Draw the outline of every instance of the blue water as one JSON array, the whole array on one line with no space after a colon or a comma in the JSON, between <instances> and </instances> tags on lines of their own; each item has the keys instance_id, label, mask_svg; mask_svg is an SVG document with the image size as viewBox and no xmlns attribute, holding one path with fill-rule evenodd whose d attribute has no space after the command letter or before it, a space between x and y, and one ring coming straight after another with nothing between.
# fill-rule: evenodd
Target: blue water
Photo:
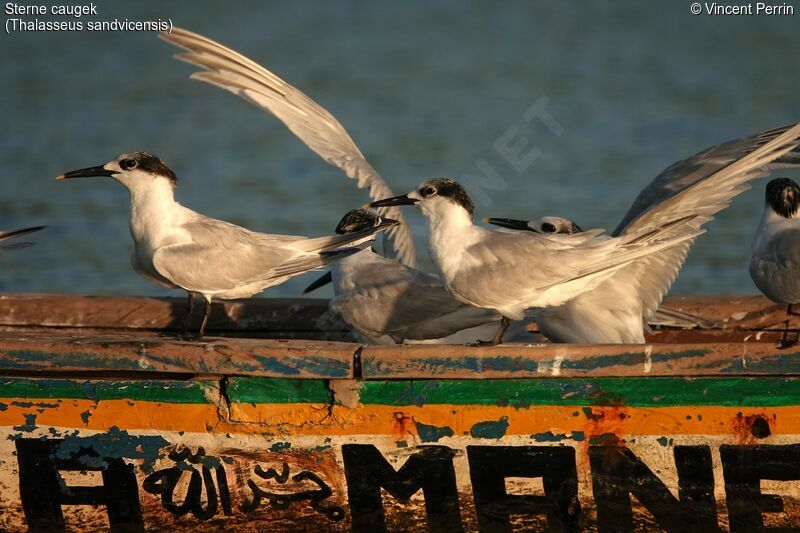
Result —
<instances>
[{"instance_id":1,"label":"blue water","mask_svg":"<svg viewBox=\"0 0 800 533\"><path fill-rule=\"evenodd\" d=\"M279 73L330 110L399 194L425 178L446 175L467 180L478 203L478 216L534 217L549 214L570 216L584 228L615 226L641 188L670 163L719 142L800 119L800 4L794 16L715 17L690 15L688 2L503 2L347 2L225 3L209 1L174 3L144 1L133 3L97 2L102 20L162 18L222 41ZM32 248L0 257L1 290L157 295L169 293L139 278L129 266L128 196L122 187L108 179L56 182L53 177L66 170L103 163L126 151L149 150L161 156L180 176L179 201L199 211L262 231L316 235L329 233L343 213L368 198L337 170L325 164L270 116L225 92L187 79L193 68L170 59L175 50L149 33L52 33L3 34L0 50L2 79L0 109L5 127L0 143L0 228L49 223ZM755 293L746 270L750 243L762 208L763 182L759 182L713 222L693 250L672 293ZM519 172L494 147L504 134L526 139L525 153L540 154ZM558 136L538 121L526 122L522 116L535 102L542 103L563 130ZM268 296L294 296L313 278L306 276L267 291ZM503 177L489 187L475 187L481 164ZM423 249L421 217L412 212Z\"/></svg>"}]
</instances>

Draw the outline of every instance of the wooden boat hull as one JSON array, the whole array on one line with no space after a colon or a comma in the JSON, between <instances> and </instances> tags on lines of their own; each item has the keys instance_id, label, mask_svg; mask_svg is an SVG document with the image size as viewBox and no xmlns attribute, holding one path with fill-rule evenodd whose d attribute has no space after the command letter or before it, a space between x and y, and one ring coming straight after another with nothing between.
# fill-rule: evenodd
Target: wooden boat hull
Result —
<instances>
[{"instance_id":1,"label":"wooden boat hull","mask_svg":"<svg viewBox=\"0 0 800 533\"><path fill-rule=\"evenodd\" d=\"M617 531L639 529L752 531L766 527L799 527L800 512L800 349L779 350L773 342L655 344L628 346L374 347L345 343L213 338L209 343L186 343L141 331L114 332L12 326L0 334L0 523L2 531L113 530L370 531L391 530L490 531L514 528Z\"/></svg>"}]
</instances>

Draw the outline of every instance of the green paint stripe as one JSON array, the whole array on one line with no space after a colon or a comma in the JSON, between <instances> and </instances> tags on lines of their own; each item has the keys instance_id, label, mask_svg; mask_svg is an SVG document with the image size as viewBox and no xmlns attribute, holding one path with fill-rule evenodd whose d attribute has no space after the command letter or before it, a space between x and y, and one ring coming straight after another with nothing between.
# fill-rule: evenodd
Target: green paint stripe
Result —
<instances>
[{"instance_id":1,"label":"green paint stripe","mask_svg":"<svg viewBox=\"0 0 800 533\"><path fill-rule=\"evenodd\" d=\"M782 406L800 405L800 379L788 378L651 378L544 379L486 380L365 381L361 390L361 402L365 404L398 405L450 404L461 405L507 405L518 406L541 405L618 405L650 407L702 405L713 406Z\"/></svg>"},{"instance_id":2,"label":"green paint stripe","mask_svg":"<svg viewBox=\"0 0 800 533\"><path fill-rule=\"evenodd\" d=\"M696 378L566 378L483 380L365 381L361 390L361 403L367 404L402 406L431 404L528 406L533 405L617 405L652 407L703 405L708 406L785 406L800 405L800 378ZM182 404L207 404L206 393L209 383L176 381L133 381L2 378L0 382L0 398L16 399L53 398L101 400L121 399ZM332 395L325 380L247 377L237 377L228 379L227 392L230 402L260 404L331 403Z\"/></svg>"},{"instance_id":3,"label":"green paint stripe","mask_svg":"<svg viewBox=\"0 0 800 533\"><path fill-rule=\"evenodd\" d=\"M330 403L332 399L332 394L323 380L246 377L238 377L228 379L227 392L229 400L233 403L275 403L279 404L296 403Z\"/></svg>"},{"instance_id":4,"label":"green paint stripe","mask_svg":"<svg viewBox=\"0 0 800 533\"><path fill-rule=\"evenodd\" d=\"M127 399L134 401L143 401L182 404L204 404L211 403L206 399L205 392L209 386L202 382L160 381L112 381L47 379L4 378L0 380L0 398L15 399L48 399L55 398L72 399L105 400Z\"/></svg>"}]
</instances>

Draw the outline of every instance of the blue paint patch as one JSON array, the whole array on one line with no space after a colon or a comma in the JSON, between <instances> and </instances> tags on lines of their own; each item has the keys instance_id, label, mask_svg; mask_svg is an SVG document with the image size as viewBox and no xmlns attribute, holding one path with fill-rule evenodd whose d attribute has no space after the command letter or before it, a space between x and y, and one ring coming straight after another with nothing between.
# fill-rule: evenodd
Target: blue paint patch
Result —
<instances>
[{"instance_id":1,"label":"blue paint patch","mask_svg":"<svg viewBox=\"0 0 800 533\"><path fill-rule=\"evenodd\" d=\"M275 452L281 451L284 450L291 448L291 443L287 442L280 442L273 444L269 449L270 451Z\"/></svg>"},{"instance_id":2,"label":"blue paint patch","mask_svg":"<svg viewBox=\"0 0 800 533\"><path fill-rule=\"evenodd\" d=\"M657 441L661 446L665 447L669 445L672 445L673 441L673 439L663 436L659 438L658 437Z\"/></svg>"},{"instance_id":3,"label":"blue paint patch","mask_svg":"<svg viewBox=\"0 0 800 533\"><path fill-rule=\"evenodd\" d=\"M4 403L0 402L0 411L6 411L8 409L8 405Z\"/></svg>"},{"instance_id":4,"label":"blue paint patch","mask_svg":"<svg viewBox=\"0 0 800 533\"><path fill-rule=\"evenodd\" d=\"M418 434L423 442L438 442L441 438L453 436L454 432L449 426L442 427L430 425L415 421L415 423Z\"/></svg>"},{"instance_id":5,"label":"blue paint patch","mask_svg":"<svg viewBox=\"0 0 800 533\"><path fill-rule=\"evenodd\" d=\"M585 435L583 431L572 431L571 434L572 439L576 441L582 441L585 439Z\"/></svg>"},{"instance_id":6,"label":"blue paint patch","mask_svg":"<svg viewBox=\"0 0 800 533\"><path fill-rule=\"evenodd\" d=\"M547 431L549 432L538 433L530 436L537 442L558 442L564 440L568 438L566 434L555 434L551 431Z\"/></svg>"},{"instance_id":7,"label":"blue paint patch","mask_svg":"<svg viewBox=\"0 0 800 533\"><path fill-rule=\"evenodd\" d=\"M24 425L16 426L13 427L14 430L25 432L30 432L36 430L36 414L23 414L25 422Z\"/></svg>"},{"instance_id":8,"label":"blue paint patch","mask_svg":"<svg viewBox=\"0 0 800 533\"><path fill-rule=\"evenodd\" d=\"M785 374L790 375L800 373L800 352L795 352L791 353L782 353L778 355L763 358L755 360L748 360L745 367L744 359L735 359L729 366L720 369L720 373L754 373L777 374Z\"/></svg>"},{"instance_id":9,"label":"blue paint patch","mask_svg":"<svg viewBox=\"0 0 800 533\"><path fill-rule=\"evenodd\" d=\"M56 450L56 457L65 460L75 459L89 467L108 467L107 459L142 459L143 463L141 467L144 472L151 472L157 459L164 457L159 451L170 444L167 440L160 436L133 436L113 425L107 432L85 437L76 436L77 431L65 437L63 442L59 444ZM87 454L87 450L91 450L97 454L95 457Z\"/></svg>"},{"instance_id":10,"label":"blue paint patch","mask_svg":"<svg viewBox=\"0 0 800 533\"><path fill-rule=\"evenodd\" d=\"M295 376L299 375L303 372L317 377L344 378L350 377L350 365L348 361L325 357L308 355L301 358L290 360L291 364L287 364L285 359L272 356L253 355L254 359L261 363L262 369L255 368L254 370L262 370L284 376Z\"/></svg>"},{"instance_id":11,"label":"blue paint patch","mask_svg":"<svg viewBox=\"0 0 800 533\"><path fill-rule=\"evenodd\" d=\"M646 359L646 354L643 352L625 352L625 353L594 356L571 360L564 360L561 365L562 370L592 371L617 366L632 366L643 365ZM670 352L664 353L656 352L650 354L650 361L653 363L670 362L687 358L691 358L702 357L711 353L711 349L694 349L677 352Z\"/></svg>"},{"instance_id":12,"label":"blue paint patch","mask_svg":"<svg viewBox=\"0 0 800 533\"><path fill-rule=\"evenodd\" d=\"M83 420L84 424L88 424L89 420L89 419L92 415L92 413L88 410L87 410L79 414L82 420Z\"/></svg>"},{"instance_id":13,"label":"blue paint patch","mask_svg":"<svg viewBox=\"0 0 800 533\"><path fill-rule=\"evenodd\" d=\"M496 421L488 421L477 423L470 428L470 435L474 438L484 438L499 439L504 436L509 426L508 417L503 417Z\"/></svg>"},{"instance_id":14,"label":"blue paint patch","mask_svg":"<svg viewBox=\"0 0 800 533\"><path fill-rule=\"evenodd\" d=\"M11 405L24 408L28 408L35 407L43 409L50 408L55 408L59 407L59 403L36 402L16 401L12 401Z\"/></svg>"}]
</instances>

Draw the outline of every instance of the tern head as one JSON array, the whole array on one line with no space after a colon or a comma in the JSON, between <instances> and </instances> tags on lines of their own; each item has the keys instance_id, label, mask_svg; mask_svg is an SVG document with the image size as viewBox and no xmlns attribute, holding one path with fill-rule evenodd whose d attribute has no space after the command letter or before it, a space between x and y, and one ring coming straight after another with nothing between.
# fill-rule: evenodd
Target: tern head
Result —
<instances>
[{"instance_id":1,"label":"tern head","mask_svg":"<svg viewBox=\"0 0 800 533\"><path fill-rule=\"evenodd\" d=\"M100 176L112 177L124 185L130 190L148 187L155 183L167 183L174 188L177 183L177 179L173 171L158 157L148 152L123 153L115 159L102 165L71 171L60 175L55 179L65 179Z\"/></svg>"},{"instance_id":2,"label":"tern head","mask_svg":"<svg viewBox=\"0 0 800 533\"><path fill-rule=\"evenodd\" d=\"M779 215L785 218L792 218L797 212L800 205L800 186L793 180L789 178L777 178L770 181L766 187L766 202L769 207Z\"/></svg>"},{"instance_id":3,"label":"tern head","mask_svg":"<svg viewBox=\"0 0 800 533\"><path fill-rule=\"evenodd\" d=\"M372 228L376 228L386 223L396 223L396 221L388 218L382 217L375 211L363 208L354 209L346 213L340 221L335 229L335 233L340 234L344 234L353 233Z\"/></svg>"},{"instance_id":4,"label":"tern head","mask_svg":"<svg viewBox=\"0 0 800 533\"><path fill-rule=\"evenodd\" d=\"M579 226L569 219L560 217L547 216L536 220L529 221L504 218L484 218L483 221L489 223L502 227L517 230L525 230L540 233L563 234L570 235L584 231Z\"/></svg>"},{"instance_id":5,"label":"tern head","mask_svg":"<svg viewBox=\"0 0 800 533\"><path fill-rule=\"evenodd\" d=\"M382 207L400 205L417 205L426 217L437 215L465 215L470 221L474 213L474 204L465 190L459 183L449 178L438 178L424 181L420 186L408 194L382 200L371 203L366 207Z\"/></svg>"}]
</instances>

